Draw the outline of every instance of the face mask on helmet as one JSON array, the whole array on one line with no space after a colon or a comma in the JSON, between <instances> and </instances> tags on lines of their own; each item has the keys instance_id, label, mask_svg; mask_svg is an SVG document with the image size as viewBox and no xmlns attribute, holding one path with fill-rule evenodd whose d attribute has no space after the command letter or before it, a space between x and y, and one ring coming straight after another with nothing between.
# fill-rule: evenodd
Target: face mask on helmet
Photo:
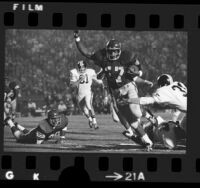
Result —
<instances>
[{"instance_id":1,"label":"face mask on helmet","mask_svg":"<svg viewBox=\"0 0 200 188\"><path fill-rule=\"evenodd\" d=\"M60 117L55 117L57 118L50 118L49 120L50 124L54 127L58 126L60 122Z\"/></svg>"},{"instance_id":2,"label":"face mask on helmet","mask_svg":"<svg viewBox=\"0 0 200 188\"><path fill-rule=\"evenodd\" d=\"M78 68L80 73L84 73L86 70L86 63L83 61L79 61L78 64Z\"/></svg>"},{"instance_id":3,"label":"face mask on helmet","mask_svg":"<svg viewBox=\"0 0 200 188\"><path fill-rule=\"evenodd\" d=\"M48 116L48 120L51 125L51 126L55 127L58 126L61 120L61 118L57 110L51 110L50 112L49 110Z\"/></svg>"},{"instance_id":4,"label":"face mask on helmet","mask_svg":"<svg viewBox=\"0 0 200 188\"><path fill-rule=\"evenodd\" d=\"M118 42L114 40L111 40L107 43L106 48L106 55L108 59L112 61L115 60L119 59L119 58L121 54L121 43Z\"/></svg>"},{"instance_id":5,"label":"face mask on helmet","mask_svg":"<svg viewBox=\"0 0 200 188\"><path fill-rule=\"evenodd\" d=\"M173 83L173 80L171 76L167 74L162 74L164 75L159 76L157 80L157 83L159 87L161 87L169 85Z\"/></svg>"}]
</instances>

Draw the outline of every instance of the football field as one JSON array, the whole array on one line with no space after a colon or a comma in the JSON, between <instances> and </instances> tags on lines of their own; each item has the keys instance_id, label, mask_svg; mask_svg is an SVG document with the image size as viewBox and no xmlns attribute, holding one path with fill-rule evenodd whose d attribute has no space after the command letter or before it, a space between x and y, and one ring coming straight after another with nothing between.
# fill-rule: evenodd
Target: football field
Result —
<instances>
[{"instance_id":1,"label":"football field","mask_svg":"<svg viewBox=\"0 0 200 188\"><path fill-rule=\"evenodd\" d=\"M178 145L177 150L169 150L165 148L160 144L156 144L152 151L148 152L143 148L137 144L125 137L122 133L124 131L124 127L119 123L114 123L110 115L97 115L97 119L99 127L100 128L96 130L89 128L87 119L84 116L79 115L75 116L69 116L68 133L66 138L66 142L61 144L44 144L40 145L32 144L25 144L17 143L11 132L9 127L4 127L4 151L7 152L61 152L86 153L124 153L147 154L151 153L156 154L186 154L186 147L183 145ZM36 127L38 121L39 121L45 117L22 117L15 120L28 129Z\"/></svg>"}]
</instances>

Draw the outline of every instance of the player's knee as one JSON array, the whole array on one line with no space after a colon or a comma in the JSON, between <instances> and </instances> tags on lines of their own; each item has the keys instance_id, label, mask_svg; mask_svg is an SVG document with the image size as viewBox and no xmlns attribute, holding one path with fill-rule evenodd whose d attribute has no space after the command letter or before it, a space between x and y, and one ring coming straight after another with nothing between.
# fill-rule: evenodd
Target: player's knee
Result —
<instances>
[{"instance_id":1,"label":"player's knee","mask_svg":"<svg viewBox=\"0 0 200 188\"><path fill-rule=\"evenodd\" d=\"M120 121L119 118L116 113L113 113L112 116L114 122L119 122Z\"/></svg>"},{"instance_id":2,"label":"player's knee","mask_svg":"<svg viewBox=\"0 0 200 188\"><path fill-rule=\"evenodd\" d=\"M135 129L137 129L140 122L140 119L137 119L137 120L131 123L131 127Z\"/></svg>"},{"instance_id":3,"label":"player's knee","mask_svg":"<svg viewBox=\"0 0 200 188\"><path fill-rule=\"evenodd\" d=\"M140 111L136 111L135 110L134 115L137 119L140 119L142 116L142 112Z\"/></svg>"},{"instance_id":4,"label":"player's knee","mask_svg":"<svg viewBox=\"0 0 200 188\"><path fill-rule=\"evenodd\" d=\"M141 116L143 115L139 105L131 104L130 103L129 107L131 111L131 112L135 117L139 119L139 118L143 117Z\"/></svg>"},{"instance_id":5,"label":"player's knee","mask_svg":"<svg viewBox=\"0 0 200 188\"><path fill-rule=\"evenodd\" d=\"M17 131L13 131L15 132L13 133L17 141L20 141L23 135L23 133L19 130L15 130Z\"/></svg>"}]
</instances>

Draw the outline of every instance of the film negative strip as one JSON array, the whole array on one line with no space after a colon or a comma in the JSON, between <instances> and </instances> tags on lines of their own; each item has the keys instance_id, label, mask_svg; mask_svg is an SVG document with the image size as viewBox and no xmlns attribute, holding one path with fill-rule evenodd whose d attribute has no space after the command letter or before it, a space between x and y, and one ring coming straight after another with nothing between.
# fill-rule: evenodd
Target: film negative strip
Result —
<instances>
[{"instance_id":1,"label":"film negative strip","mask_svg":"<svg viewBox=\"0 0 200 188\"><path fill-rule=\"evenodd\" d=\"M199 31L200 25L200 5L149 4L76 3L50 2L0 2L0 35L1 105L0 146L1 150L0 181L11 180L87 181L98 182L200 182L199 116L199 76L199 59L200 37ZM187 116L187 106L189 112Z\"/></svg>"}]
</instances>

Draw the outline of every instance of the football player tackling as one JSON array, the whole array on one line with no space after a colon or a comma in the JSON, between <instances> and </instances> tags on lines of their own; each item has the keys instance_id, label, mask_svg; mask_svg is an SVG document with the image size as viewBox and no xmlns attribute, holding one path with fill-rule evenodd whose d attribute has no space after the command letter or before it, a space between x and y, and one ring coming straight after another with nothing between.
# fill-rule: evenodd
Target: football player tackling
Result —
<instances>
[{"instance_id":1,"label":"football player tackling","mask_svg":"<svg viewBox=\"0 0 200 188\"><path fill-rule=\"evenodd\" d=\"M143 105L156 104L164 108L165 109L172 109L183 113L184 115L180 124L180 128L185 130L184 131L186 132L186 124L187 102L187 90L186 86L182 83L181 82L173 81L172 77L170 75L166 74L162 74L162 75L158 77L157 82L159 88L155 91L151 97L144 97L136 98L122 99L118 102L122 105L129 104L138 104ZM159 135L161 131L163 131L164 130L160 128L171 127L172 127L178 122L175 122L171 121L170 123L166 123L166 121L162 118L160 116L156 117L149 111L149 113L145 114L149 116L150 124L147 124L146 127L151 125L155 125L157 129L154 129L154 132L156 132L155 136ZM177 114L177 112L174 114L176 118L172 118L176 120L178 119ZM174 147L169 146L172 148Z\"/></svg>"},{"instance_id":2,"label":"football player tackling","mask_svg":"<svg viewBox=\"0 0 200 188\"><path fill-rule=\"evenodd\" d=\"M132 127L135 131L143 141L146 144L151 146L152 144L151 140L150 140L140 124L140 119L142 115L141 110L139 104L133 105L127 105L126 109L120 108L119 110L116 100L119 95L119 91L124 93L121 95L125 95L129 97L134 96L138 96L137 88L135 84L136 80L141 83L145 83L151 86L153 84L146 80L139 78L140 74L141 74L140 65L137 65L138 63L137 59L128 51L124 50L121 50L121 43L114 39L107 42L106 47L96 51L97 52L89 52L83 45L80 41L80 37L78 32L76 31L74 35L77 47L81 54L86 57L92 60L97 66L101 67L101 71L98 76L99 79L105 77L107 81L108 89L111 96L112 101L114 110L117 114L121 123L125 127L127 136L131 137L134 133ZM131 70L130 66L134 66L133 74L125 74ZM137 71L135 71L135 67L137 67Z\"/></svg>"},{"instance_id":3,"label":"football player tackling","mask_svg":"<svg viewBox=\"0 0 200 188\"><path fill-rule=\"evenodd\" d=\"M84 114L88 119L90 128L98 129L97 120L96 122L95 114L94 110L92 106L93 95L91 90L91 86L93 82L94 81L100 84L103 84L102 80L98 80L97 77L95 70L87 68L86 63L86 62L82 60L77 63L78 69L72 69L70 72L70 84L73 86L77 87L78 91L77 96L79 104L80 107Z\"/></svg>"}]
</instances>

